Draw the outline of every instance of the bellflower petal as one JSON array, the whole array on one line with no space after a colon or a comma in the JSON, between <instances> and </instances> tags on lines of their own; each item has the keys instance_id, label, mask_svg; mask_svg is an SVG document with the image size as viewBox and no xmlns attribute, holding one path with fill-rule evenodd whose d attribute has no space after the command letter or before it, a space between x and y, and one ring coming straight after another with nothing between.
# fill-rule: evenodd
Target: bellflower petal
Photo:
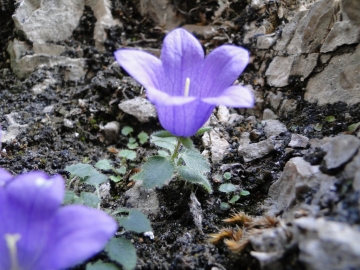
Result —
<instances>
[{"instance_id":1,"label":"bellflower petal","mask_svg":"<svg viewBox=\"0 0 360 270\"><path fill-rule=\"evenodd\" d=\"M101 251L109 239L115 232L117 228L116 222L104 212L78 205L74 205L65 207L59 210L55 218L54 227L58 229L54 231L51 251L47 260L48 264L48 268L62 269L81 262Z\"/></svg>"},{"instance_id":2,"label":"bellflower petal","mask_svg":"<svg viewBox=\"0 0 360 270\"><path fill-rule=\"evenodd\" d=\"M10 173L5 170L1 168L0 169L0 186L4 185L7 182L13 178L13 177Z\"/></svg>"},{"instance_id":3,"label":"bellflower petal","mask_svg":"<svg viewBox=\"0 0 360 270\"><path fill-rule=\"evenodd\" d=\"M201 99L206 103L217 105L223 105L232 107L249 108L253 107L254 105L254 97L250 90L245 87L235 85L227 88L225 90L220 96L214 97L205 98Z\"/></svg>"},{"instance_id":4,"label":"bellflower petal","mask_svg":"<svg viewBox=\"0 0 360 270\"><path fill-rule=\"evenodd\" d=\"M66 239L70 238L74 241L78 241L65 232L66 223L76 223L74 216L72 220L62 216L62 212L74 206L66 206L61 209L61 205L64 195L64 181L61 176L50 177L46 174L41 172L31 172L12 178L0 187L0 270L4 270L18 268L24 270L38 270L59 269L52 258L59 256L57 246L61 239ZM103 220L97 220L100 216L105 214L98 210L93 210L101 213L85 212L78 210L78 218L93 219L93 224L86 223L89 226L94 225L85 229L88 231L92 230L94 234L88 233L88 237L92 237L92 240L98 243L97 247L106 245L102 239L104 232L109 239L115 231L116 225L113 224L105 229ZM76 242L70 243L67 248L73 255L73 259L63 260L63 267L72 267L74 262L80 259L86 259L95 253L84 252L77 250ZM17 265L14 265L14 254ZM106 218L115 223L110 217ZM88 257L84 257L83 254L88 254ZM59 236L59 231L64 233ZM13 241L13 245L8 241Z\"/></svg>"},{"instance_id":5,"label":"bellflower petal","mask_svg":"<svg viewBox=\"0 0 360 270\"><path fill-rule=\"evenodd\" d=\"M149 87L153 87L159 89L160 84L158 80L163 77L161 60L148 53L138 50L121 49L114 53L116 59L121 66L125 69L127 73L146 88Z\"/></svg>"},{"instance_id":6,"label":"bellflower petal","mask_svg":"<svg viewBox=\"0 0 360 270\"><path fill-rule=\"evenodd\" d=\"M128 53L126 62L121 54L124 50L115 51L115 56L121 66L132 76L146 88L149 100L154 103L157 109L159 120L163 127L176 136L188 137L195 134L198 129L206 122L215 106L221 104L229 106L247 108L254 105L254 97L247 89L232 85L245 68L249 61L249 53L244 49L230 45L224 45L214 50L204 60L204 53L201 45L196 38L184 29L175 29L165 37L161 53L161 61L157 62L151 57L141 57L141 63L134 64L131 60L137 62L139 58L138 51L133 51L133 60ZM151 75L156 77L151 80Z\"/></svg>"}]
</instances>

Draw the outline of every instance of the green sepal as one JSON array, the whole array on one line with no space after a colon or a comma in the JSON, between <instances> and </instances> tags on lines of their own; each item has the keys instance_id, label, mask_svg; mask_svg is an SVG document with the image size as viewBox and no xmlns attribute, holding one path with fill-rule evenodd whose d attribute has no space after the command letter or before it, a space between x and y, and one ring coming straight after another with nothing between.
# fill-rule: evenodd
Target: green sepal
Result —
<instances>
[{"instance_id":1,"label":"green sepal","mask_svg":"<svg viewBox=\"0 0 360 270\"><path fill-rule=\"evenodd\" d=\"M192 150L190 149L194 149L194 145L191 139L187 137L177 137L178 139L186 148Z\"/></svg>"},{"instance_id":2,"label":"green sepal","mask_svg":"<svg viewBox=\"0 0 360 270\"><path fill-rule=\"evenodd\" d=\"M169 137L176 137L169 132L165 130L160 130L162 131L158 131L151 134L153 136L164 138Z\"/></svg>"},{"instance_id":3,"label":"green sepal","mask_svg":"<svg viewBox=\"0 0 360 270\"><path fill-rule=\"evenodd\" d=\"M196 133L196 135L202 135L206 132L211 130L213 128L211 127L203 127L199 129Z\"/></svg>"}]
</instances>

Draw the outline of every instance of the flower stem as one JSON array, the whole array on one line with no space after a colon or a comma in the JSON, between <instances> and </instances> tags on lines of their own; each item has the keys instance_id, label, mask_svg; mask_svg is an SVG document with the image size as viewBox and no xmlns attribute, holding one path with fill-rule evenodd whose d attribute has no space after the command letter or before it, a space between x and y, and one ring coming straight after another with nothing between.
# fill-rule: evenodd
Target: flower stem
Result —
<instances>
[{"instance_id":1,"label":"flower stem","mask_svg":"<svg viewBox=\"0 0 360 270\"><path fill-rule=\"evenodd\" d=\"M179 139L177 137L177 144L174 150L174 152L172 156L171 157L171 161L175 161L173 160L178 156L181 143Z\"/></svg>"}]
</instances>

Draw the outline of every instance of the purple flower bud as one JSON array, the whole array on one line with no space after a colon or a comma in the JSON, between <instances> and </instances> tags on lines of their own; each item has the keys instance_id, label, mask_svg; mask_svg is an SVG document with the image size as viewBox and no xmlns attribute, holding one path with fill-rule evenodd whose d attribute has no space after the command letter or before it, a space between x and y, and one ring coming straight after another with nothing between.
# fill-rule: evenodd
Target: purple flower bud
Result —
<instances>
[{"instance_id":1,"label":"purple flower bud","mask_svg":"<svg viewBox=\"0 0 360 270\"><path fill-rule=\"evenodd\" d=\"M136 80L146 88L148 99L156 106L160 122L164 128L174 135L186 137L194 135L201 126L206 122L216 105L223 105L240 108L254 107L254 97L250 90L244 87L233 84L237 77L242 73L249 61L249 54L245 49L230 45L223 45L214 50L205 59L203 50L198 40L185 30L179 28L170 32L165 38L161 53L161 60L145 52L138 50L120 49L115 52L115 57L119 64Z\"/></svg>"}]
</instances>

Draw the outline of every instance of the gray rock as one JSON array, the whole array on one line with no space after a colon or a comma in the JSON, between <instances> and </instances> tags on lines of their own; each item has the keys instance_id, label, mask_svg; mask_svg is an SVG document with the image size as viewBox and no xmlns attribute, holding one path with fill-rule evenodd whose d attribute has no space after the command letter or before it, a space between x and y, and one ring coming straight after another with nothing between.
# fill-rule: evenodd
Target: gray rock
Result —
<instances>
[{"instance_id":1,"label":"gray rock","mask_svg":"<svg viewBox=\"0 0 360 270\"><path fill-rule=\"evenodd\" d=\"M352 185L354 190L356 191L360 191L360 152L358 152L356 156L346 165L344 169L341 173L341 175L343 178L344 179L353 179L353 183Z\"/></svg>"},{"instance_id":2,"label":"gray rock","mask_svg":"<svg viewBox=\"0 0 360 270\"><path fill-rule=\"evenodd\" d=\"M306 79L317 65L318 55L320 54L316 53L309 53L311 54L296 56L294 60L291 70L290 75L299 76L303 77L302 78L302 79Z\"/></svg>"},{"instance_id":3,"label":"gray rock","mask_svg":"<svg viewBox=\"0 0 360 270\"><path fill-rule=\"evenodd\" d=\"M230 144L223 138L221 138L219 133L213 129L209 132L211 144L210 143L211 159L213 163L220 163L222 160L224 156L224 155L230 146Z\"/></svg>"},{"instance_id":4,"label":"gray rock","mask_svg":"<svg viewBox=\"0 0 360 270\"><path fill-rule=\"evenodd\" d=\"M267 78L267 83L271 86L279 87L283 87L288 85L288 80L295 57L296 56L293 55L285 57L279 56L275 57L273 61L270 64L265 74Z\"/></svg>"},{"instance_id":5,"label":"gray rock","mask_svg":"<svg viewBox=\"0 0 360 270\"><path fill-rule=\"evenodd\" d=\"M17 123L16 117L17 119L19 116L19 114L15 112L12 112L12 113L5 115L4 116L9 126L8 127L6 131L3 131L3 134L2 134L0 143L11 143L17 136L18 135L29 125L26 124L22 125Z\"/></svg>"},{"instance_id":6,"label":"gray rock","mask_svg":"<svg viewBox=\"0 0 360 270\"><path fill-rule=\"evenodd\" d=\"M290 143L287 145L293 148L306 148L309 140L310 139L302 135L298 134L292 134Z\"/></svg>"},{"instance_id":7,"label":"gray rock","mask_svg":"<svg viewBox=\"0 0 360 270\"><path fill-rule=\"evenodd\" d=\"M286 114L295 110L296 110L297 106L297 101L293 99L284 99L279 110L279 111L281 115Z\"/></svg>"},{"instance_id":8,"label":"gray rock","mask_svg":"<svg viewBox=\"0 0 360 270\"><path fill-rule=\"evenodd\" d=\"M280 104L283 99L283 94L281 92L277 92L276 94L272 92L269 92L268 97L267 95L267 100L270 104L273 109L277 110Z\"/></svg>"},{"instance_id":9,"label":"gray rock","mask_svg":"<svg viewBox=\"0 0 360 270\"><path fill-rule=\"evenodd\" d=\"M359 74L360 70L360 45L358 45L354 53L348 53L334 56L330 61L323 71L310 78L310 79L306 87L305 100L311 102L318 102L319 105L341 101L350 104L360 103L360 78Z\"/></svg>"},{"instance_id":10,"label":"gray rock","mask_svg":"<svg viewBox=\"0 0 360 270\"><path fill-rule=\"evenodd\" d=\"M147 215L156 215L158 214L160 210L159 201L156 193L154 189L146 189L143 187L141 182L136 181L135 185L131 188L125 192L125 196L129 197L128 198L127 203L131 208L137 208L142 212Z\"/></svg>"},{"instance_id":11,"label":"gray rock","mask_svg":"<svg viewBox=\"0 0 360 270\"><path fill-rule=\"evenodd\" d=\"M74 128L74 122L70 120L65 118L63 121L64 126L68 128L72 128L70 129Z\"/></svg>"},{"instance_id":12,"label":"gray rock","mask_svg":"<svg viewBox=\"0 0 360 270\"><path fill-rule=\"evenodd\" d=\"M234 123L235 123L239 124L243 122L244 118L245 117L236 113L233 113L229 115L228 124L230 124L230 125Z\"/></svg>"},{"instance_id":13,"label":"gray rock","mask_svg":"<svg viewBox=\"0 0 360 270\"><path fill-rule=\"evenodd\" d=\"M334 169L339 167L349 161L356 153L360 147L360 139L354 136L350 135L341 135L333 138L327 143L322 146L322 148L326 153L324 159L326 163L326 167L329 169Z\"/></svg>"},{"instance_id":14,"label":"gray rock","mask_svg":"<svg viewBox=\"0 0 360 270\"><path fill-rule=\"evenodd\" d=\"M267 119L269 120L264 120L260 123L262 123L264 127L264 131L267 137L280 135L282 133L287 131L286 125L282 123L278 120L272 119Z\"/></svg>"},{"instance_id":15,"label":"gray rock","mask_svg":"<svg viewBox=\"0 0 360 270\"><path fill-rule=\"evenodd\" d=\"M257 40L257 48L260 49L269 49L276 41L277 37L274 35L265 35L263 36L259 36Z\"/></svg>"},{"instance_id":16,"label":"gray rock","mask_svg":"<svg viewBox=\"0 0 360 270\"><path fill-rule=\"evenodd\" d=\"M323 218L316 219L311 217L304 217L294 221L295 229L295 237L299 239L299 260L304 264L306 269L319 270L360 269L360 232L354 228L344 223L328 221Z\"/></svg>"},{"instance_id":17,"label":"gray rock","mask_svg":"<svg viewBox=\"0 0 360 270\"><path fill-rule=\"evenodd\" d=\"M238 149L238 151L239 155L243 156L245 162L249 162L256 159L261 158L275 150L274 145L273 138L269 138L269 139L256 143L248 144L247 145L245 141L240 141L240 145Z\"/></svg>"},{"instance_id":18,"label":"gray rock","mask_svg":"<svg viewBox=\"0 0 360 270\"><path fill-rule=\"evenodd\" d=\"M104 126L101 126L100 129L106 140L110 142L116 141L118 137L120 129L120 123L116 122L117 121L113 121L108 123Z\"/></svg>"},{"instance_id":19,"label":"gray rock","mask_svg":"<svg viewBox=\"0 0 360 270\"><path fill-rule=\"evenodd\" d=\"M121 110L128 114L132 115L137 118L140 122L147 122L151 119L149 118L154 118L157 116L155 106L150 103L147 99L140 97L136 97L136 98L128 100L121 102L118 106Z\"/></svg>"},{"instance_id":20,"label":"gray rock","mask_svg":"<svg viewBox=\"0 0 360 270\"><path fill-rule=\"evenodd\" d=\"M273 119L277 119L278 117L273 111L267 108L263 111L263 120Z\"/></svg>"},{"instance_id":21,"label":"gray rock","mask_svg":"<svg viewBox=\"0 0 360 270\"><path fill-rule=\"evenodd\" d=\"M68 0L48 1L34 0L22 0L19 6L16 10L13 18L16 28L27 36L27 38L33 42L44 43L48 41L61 41L72 35L73 30L77 27L85 5L85 0L78 0L76 1Z\"/></svg>"},{"instance_id":22,"label":"gray rock","mask_svg":"<svg viewBox=\"0 0 360 270\"><path fill-rule=\"evenodd\" d=\"M229 119L230 115L229 110L226 106L222 105L219 105L218 108L217 113L216 115L219 121L219 122L223 123L227 123Z\"/></svg>"}]
</instances>

